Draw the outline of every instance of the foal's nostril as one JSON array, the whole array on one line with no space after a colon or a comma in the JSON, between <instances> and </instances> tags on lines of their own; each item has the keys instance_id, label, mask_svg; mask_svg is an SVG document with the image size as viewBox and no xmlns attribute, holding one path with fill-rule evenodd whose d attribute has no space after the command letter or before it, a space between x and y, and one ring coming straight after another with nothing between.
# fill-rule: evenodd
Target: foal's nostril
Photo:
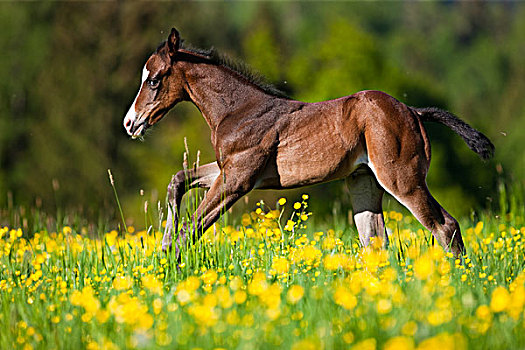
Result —
<instances>
[{"instance_id":1,"label":"foal's nostril","mask_svg":"<svg viewBox=\"0 0 525 350\"><path fill-rule=\"evenodd\" d=\"M129 128L131 125L131 120L128 120L125 125L126 128Z\"/></svg>"}]
</instances>

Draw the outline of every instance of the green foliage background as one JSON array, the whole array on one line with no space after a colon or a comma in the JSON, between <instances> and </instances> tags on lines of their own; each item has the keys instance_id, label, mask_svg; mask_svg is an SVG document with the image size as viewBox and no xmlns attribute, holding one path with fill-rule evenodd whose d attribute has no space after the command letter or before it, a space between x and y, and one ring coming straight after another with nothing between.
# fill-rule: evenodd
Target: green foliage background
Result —
<instances>
[{"instance_id":1,"label":"green foliage background","mask_svg":"<svg viewBox=\"0 0 525 350\"><path fill-rule=\"evenodd\" d=\"M122 120L136 94L144 61L175 25L187 42L206 48L212 46L228 55L245 61L294 98L312 102L348 95L363 89L383 90L409 105L441 107L450 110L489 136L496 146L496 158L484 164L448 128L432 125L427 126L433 145L433 160L428 181L435 196L454 215L469 213L470 209L497 205L491 202L499 178L524 185L525 153L522 140L525 127L525 43L525 6L521 3L483 3L473 2L421 3L406 2L338 3L246 3L143 3L139 2L79 3L50 2L46 3L0 3L0 125L0 209L12 202L43 206L49 210L72 208L93 216L114 212L113 193L109 187L106 170L112 168L117 187L131 220L140 209L139 189L144 189L148 198L163 200L171 175L181 168L185 136L192 152L202 150L201 162L213 160L207 127L196 108L187 103L177 106L150 134L144 143L129 140L122 126ZM315 213L347 210L349 205L343 181L310 188ZM277 192L261 192L252 197L275 198Z\"/></svg>"}]
</instances>

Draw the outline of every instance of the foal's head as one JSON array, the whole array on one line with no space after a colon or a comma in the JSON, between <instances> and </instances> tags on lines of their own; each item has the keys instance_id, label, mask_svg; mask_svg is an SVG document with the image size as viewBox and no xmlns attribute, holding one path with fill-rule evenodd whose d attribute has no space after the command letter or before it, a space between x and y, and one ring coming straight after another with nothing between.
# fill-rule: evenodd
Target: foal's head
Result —
<instances>
[{"instance_id":1,"label":"foal's head","mask_svg":"<svg viewBox=\"0 0 525 350\"><path fill-rule=\"evenodd\" d=\"M172 29L167 41L157 49L157 51L150 56L143 69L140 89L132 105L126 115L123 124L128 134L134 138L142 136L147 128L153 125L157 122L177 103L184 99L185 95L182 72L176 63L176 58L180 43L180 39L179 34L176 29Z\"/></svg>"}]
</instances>

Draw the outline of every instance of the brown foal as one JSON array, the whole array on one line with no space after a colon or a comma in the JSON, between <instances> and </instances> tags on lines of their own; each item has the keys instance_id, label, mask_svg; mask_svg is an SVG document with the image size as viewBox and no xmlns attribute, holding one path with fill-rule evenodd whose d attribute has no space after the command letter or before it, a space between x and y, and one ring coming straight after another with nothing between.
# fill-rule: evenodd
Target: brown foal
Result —
<instances>
[{"instance_id":1,"label":"brown foal","mask_svg":"<svg viewBox=\"0 0 525 350\"><path fill-rule=\"evenodd\" d=\"M200 187L210 189L192 217L195 224L193 234L198 236L213 224L221 214L252 189L279 189L292 188L346 178L349 185L355 220L362 245L368 245L371 237L378 236L387 241L382 212L382 198L385 190L412 212L446 250L458 257L465 250L458 223L434 198L427 189L426 178L431 158L430 143L423 125L423 121L439 122L448 126L462 137L470 148L485 159L493 155L494 147L488 138L448 112L435 108L419 108L409 107L383 92L365 91L333 100L316 103L306 103L289 99L270 87L265 87L207 52L182 48L178 32L173 28L168 39L148 59L143 70L140 90L124 120L124 125L131 138L141 137L147 128L155 124L180 101L191 101L197 106L211 129L211 141L218 161L175 174L168 187L169 206L167 224L162 244L164 251L172 248L172 233L178 229L178 213L183 195L190 188ZM175 245L177 257L187 238L188 227L183 227Z\"/></svg>"}]
</instances>

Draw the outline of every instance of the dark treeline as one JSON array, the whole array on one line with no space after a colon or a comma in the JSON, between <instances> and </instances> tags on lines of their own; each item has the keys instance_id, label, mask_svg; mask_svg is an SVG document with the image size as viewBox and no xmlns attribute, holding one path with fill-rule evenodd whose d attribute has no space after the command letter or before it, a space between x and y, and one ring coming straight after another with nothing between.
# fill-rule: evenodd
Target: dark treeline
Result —
<instances>
[{"instance_id":1,"label":"dark treeline","mask_svg":"<svg viewBox=\"0 0 525 350\"><path fill-rule=\"evenodd\" d=\"M128 211L141 210L139 190L144 188L147 197L163 199L171 175L181 168L185 136L193 158L199 149L203 163L213 159L207 127L196 108L189 104L178 105L142 142L130 141L122 126L122 119L137 92L143 64L148 56L167 35L172 26L177 27L185 40L195 46L207 48L213 46L226 55L243 60L293 98L311 102L343 96L365 89L382 90L412 106L435 106L448 109L488 135L496 146L496 158L484 164L448 128L432 125L427 126L433 145L433 158L428 184L436 196L452 213L461 214L491 205L487 197L496 197L496 182L503 176L510 182L522 182L525 174L525 154L522 134L525 129L525 64L525 6L520 3L453 2L441 3L167 3L130 3L126 2L96 3L0 3L0 44L3 52L0 56L0 207L6 207L11 199L16 203L32 206L41 202L48 210L58 207L86 210L91 216L115 207L106 169L112 168L119 193ZM333 203L348 204L342 181L309 189L319 212L332 210ZM251 196L268 198L279 193L261 193Z\"/></svg>"}]
</instances>

